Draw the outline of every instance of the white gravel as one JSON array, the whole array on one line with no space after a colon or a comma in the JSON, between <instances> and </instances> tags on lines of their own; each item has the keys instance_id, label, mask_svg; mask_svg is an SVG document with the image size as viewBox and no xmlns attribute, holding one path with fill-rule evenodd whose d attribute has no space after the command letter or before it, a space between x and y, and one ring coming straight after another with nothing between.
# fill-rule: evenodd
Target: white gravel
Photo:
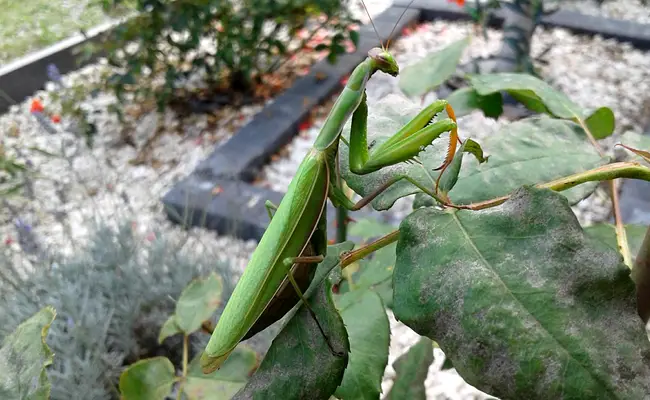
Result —
<instances>
[{"instance_id":1,"label":"white gravel","mask_svg":"<svg viewBox=\"0 0 650 400\"><path fill-rule=\"evenodd\" d=\"M184 177L222 141L230 135L226 124L209 127L207 116L194 116L183 124L182 136L174 132L178 122L172 113L167 113L163 122L165 131L151 151L156 163L132 165L128 162L137 154L133 148L118 144L120 125L104 109L112 100L109 94L102 94L88 103L86 107L97 112L94 116L99 132L94 149L89 150L73 135L58 126L56 135L47 133L29 113L29 103L20 104L0 118L0 132L7 154L17 154L22 160L29 159L40 176L33 180L33 195L27 198L13 197L0 207L0 253L27 267L44 252L54 250L69 254L83 244L91 225L98 221L111 222L132 221L145 240L151 240L153 231L181 239L188 233L166 220L160 199L176 182ZM612 41L572 35L566 31L538 29L533 44L534 56L551 44L554 48L546 55L549 65L543 67L543 74L581 106L592 108L606 105L613 109L617 118L617 137L629 131L640 133L640 116L650 83L650 55ZM439 21L423 25L418 32L395 43L393 52L402 67L419 60L423 56L462 37L472 30L470 24ZM253 241L245 242L198 228L191 230L190 251L201 252L209 250L243 269L255 245ZM281 158L264 169L261 182L279 191L285 190L303 156L311 146L320 126L319 122L288 146L288 158ZM439 371L445 356L436 349L436 361L432 366L426 383L429 399L469 399L487 397L462 381L455 371ZM383 384L385 394L391 385L392 362L418 340L418 335L390 316L392 332L390 358ZM599 192L574 208L582 223L604 220L609 213L607 196ZM507 122L490 120L476 112L459 120L460 132L471 132L471 136L478 139L494 132ZM649 20L647 8L637 1L608 2L603 9L608 16L645 22ZM369 107L381 97L398 92L397 79L378 73L368 84ZM488 41L476 36L463 59L487 55L497 52L501 33L490 29ZM136 142L141 144L155 133L158 121L155 114L147 114L137 125ZM99 67L93 66L69 75L69 79L99 80ZM386 0L368 0L371 15L376 16L392 3ZM256 106L238 110L243 125L260 107ZM25 232L32 232L37 249L26 253ZM31 146L66 156L54 158L26 149ZM410 200L404 199L396 205L397 213L410 212ZM585 10L591 2L577 2L569 6ZM354 11L366 22L365 11L357 4ZM30 225L31 229L21 229L15 218ZM49 94L40 93L47 108ZM615 138L605 143L609 149Z\"/></svg>"},{"instance_id":2,"label":"white gravel","mask_svg":"<svg viewBox=\"0 0 650 400\"><path fill-rule=\"evenodd\" d=\"M650 7L644 4L639 0L631 0L617 1L608 0L599 6L597 2L592 0L586 1L571 1L559 0L563 9L571 10L575 10L588 15L601 16L614 19L632 21L645 24L650 23Z\"/></svg>"}]
</instances>

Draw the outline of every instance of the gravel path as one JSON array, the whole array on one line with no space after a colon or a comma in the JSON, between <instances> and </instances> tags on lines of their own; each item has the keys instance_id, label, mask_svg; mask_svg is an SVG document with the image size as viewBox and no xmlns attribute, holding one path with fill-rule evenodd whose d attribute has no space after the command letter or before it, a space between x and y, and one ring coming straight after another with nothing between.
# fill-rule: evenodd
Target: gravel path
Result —
<instances>
[{"instance_id":1,"label":"gravel path","mask_svg":"<svg viewBox=\"0 0 650 400\"><path fill-rule=\"evenodd\" d=\"M121 127L105 108L113 100L109 94L101 94L84 105L92 112L99 131L94 149L89 150L74 135L65 132L66 121L56 127L56 134L47 133L29 113L29 105L26 101L0 117L0 130L5 151L29 162L40 176L31 180L26 196L9 198L0 209L0 254L27 269L40 265L51 251L69 254L83 244L89 230L98 222L118 222L131 220L146 242L156 231L170 238L182 239L188 233L166 220L160 199L176 182L184 177L220 143L228 138L233 127L243 126L262 106L244 107L213 125L213 117L194 116L183 124L182 136L175 129L180 123L170 111L159 122L155 114L146 114L138 123L135 138L140 145L155 132L160 122L166 129L151 152L156 162L140 165L131 165L137 150L119 143ZM648 91L650 55L612 41L572 35L566 31L538 29L532 52L535 56L552 44L543 73L559 88L580 105L593 108L607 104L617 116L617 137L631 131L640 133L641 118ZM472 30L470 24L439 21L422 25L417 32L396 42L393 51L402 68L429 53L462 37ZM198 228L191 230L187 251L201 252L208 249L242 270L256 244L235 239ZM262 172L262 183L283 192L321 125L318 120L312 128L288 145L288 156L271 164ZM453 371L439 371L444 355L436 349L436 362L432 365L427 383L428 398L468 399L486 397L468 385ZM418 335L391 317L392 336L390 358L383 384L385 393L389 387L393 361L417 341ZM582 223L604 220L609 212L607 197L598 192L574 208ZM487 119L476 113L458 120L461 129L478 139L495 131L506 122ZM606 4L604 13L613 17L648 21L648 11L636 1L623 1ZM399 94L396 78L378 74L367 84L370 105L389 94ZM493 54L499 47L500 32L490 29L488 41L476 36L464 59ZM101 68L95 65L69 75L66 79L91 81L100 79ZM387 0L367 1L373 17L391 5ZM397 217L410 211L410 201L403 198L394 209ZM591 7L592 2L576 2L570 6L583 10ZM34 147L60 155L55 158L27 148ZM356 4L355 11L362 20L368 20L362 8ZM49 94L40 93L47 107ZM611 146L615 138L605 144Z\"/></svg>"}]
</instances>

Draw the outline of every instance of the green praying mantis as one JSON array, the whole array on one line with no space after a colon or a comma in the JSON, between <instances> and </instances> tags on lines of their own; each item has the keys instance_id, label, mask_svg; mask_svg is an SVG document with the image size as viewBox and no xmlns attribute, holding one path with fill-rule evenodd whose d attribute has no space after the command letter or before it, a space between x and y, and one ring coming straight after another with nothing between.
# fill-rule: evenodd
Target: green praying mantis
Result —
<instances>
[{"instance_id":1,"label":"green praying mantis","mask_svg":"<svg viewBox=\"0 0 650 400\"><path fill-rule=\"evenodd\" d=\"M303 295L313 278L316 267L327 254L327 230L326 203L329 198L333 205L353 211L360 209L398 180L389 182L355 204L346 196L337 174L339 142L343 141L349 149L350 169L354 174L367 174L398 163L412 160L435 139L446 132L450 132L450 145L442 166L436 169L444 171L453 158L458 139L456 121L452 107L444 100L438 100L426 107L385 142L370 151L367 144L367 125L368 109L365 88L369 79L378 71L397 77L400 69L394 58L383 45L369 50L367 58L354 69L340 95L337 99L311 149L302 161L279 206L267 202L266 206L271 220L223 311L201 358L201 366L204 374L218 370L240 342L252 336L278 320L300 301L308 307L326 341L327 337ZM408 177L402 177L444 204L435 192ZM349 141L342 135L343 127L352 117ZM445 110L448 118L434 121L434 117ZM337 353L327 341L331 351Z\"/></svg>"}]
</instances>

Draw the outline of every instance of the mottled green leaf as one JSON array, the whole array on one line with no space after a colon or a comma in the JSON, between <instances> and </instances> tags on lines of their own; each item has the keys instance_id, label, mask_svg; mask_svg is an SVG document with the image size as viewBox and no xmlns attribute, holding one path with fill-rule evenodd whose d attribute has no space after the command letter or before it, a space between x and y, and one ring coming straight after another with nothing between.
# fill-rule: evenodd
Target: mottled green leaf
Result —
<instances>
[{"instance_id":1,"label":"mottled green leaf","mask_svg":"<svg viewBox=\"0 0 650 400\"><path fill-rule=\"evenodd\" d=\"M214 272L205 278L199 278L192 281L183 291L177 303L174 316L176 324L180 330L186 334L189 334L199 329L204 321L209 319L221 303L222 285L222 278Z\"/></svg>"},{"instance_id":2,"label":"mottled green leaf","mask_svg":"<svg viewBox=\"0 0 650 400\"><path fill-rule=\"evenodd\" d=\"M455 204L464 204L486 200L506 195L522 185L531 185L548 182L559 178L607 164L611 159L599 155L596 149L584 140L581 128L573 122L555 119L543 115L521 120L503 127L496 133L482 141L482 147L490 156L489 161L481 164L472 159L466 160L459 174L458 181L450 193L450 197ZM591 194L599 182L590 182L578 186L561 193L574 204Z\"/></svg>"},{"instance_id":3,"label":"mottled green leaf","mask_svg":"<svg viewBox=\"0 0 650 400\"><path fill-rule=\"evenodd\" d=\"M488 162L480 164L473 158L464 158L457 182L448 195L455 204L465 204L486 200L505 195L522 185L530 185L547 182L569 175L607 164L611 160L599 154L585 139L584 133L578 124L541 115L521 120L507 125L481 141L481 147L490 158ZM357 175L349 171L348 147L341 144L340 161L342 175L349 187L362 196L366 196L390 180L402 176L408 176L426 187L434 188L438 173L432 170L440 165L448 144L443 140L436 140L419 155L423 165L402 163L365 175ZM418 112L417 108L401 99L388 96L371 109L368 121L368 136L380 143ZM388 210L397 199L422 191L409 182L403 180L391 186L372 201L372 206L377 210ZM595 191L598 182L589 182L563 192L573 205ZM423 204L421 196L417 205Z\"/></svg>"},{"instance_id":4,"label":"mottled green leaf","mask_svg":"<svg viewBox=\"0 0 650 400\"><path fill-rule=\"evenodd\" d=\"M405 353L395 360L393 367L396 373L391 389L384 400L400 400L404 399L415 400L426 400L426 391L424 383L428 375L429 368L434 361L433 350L433 342L429 338L421 337L422 338Z\"/></svg>"},{"instance_id":5,"label":"mottled green leaf","mask_svg":"<svg viewBox=\"0 0 650 400\"><path fill-rule=\"evenodd\" d=\"M390 327L387 315L381 300L376 293L366 290L346 292L340 296L335 296L335 301L348 332L350 347L349 362L340 385L334 395L341 400L362 399L379 399L382 379L388 359L390 337Z\"/></svg>"},{"instance_id":6,"label":"mottled green leaf","mask_svg":"<svg viewBox=\"0 0 650 400\"><path fill-rule=\"evenodd\" d=\"M601 241L618 252L618 246L617 242L615 225L606 223L599 223L584 228L585 233L589 236ZM628 224L630 225L625 225L625 229L629 247L633 258L637 256L648 228L647 226Z\"/></svg>"},{"instance_id":7,"label":"mottled green leaf","mask_svg":"<svg viewBox=\"0 0 650 400\"><path fill-rule=\"evenodd\" d=\"M612 134L614 129L614 116L612 111L603 106L590 115L583 109L571 100L564 94L556 90L542 80L529 74L519 73L495 73L491 74L469 75L468 79L471 85L479 94L484 96L503 91L507 92L531 110L542 113L546 113L559 118L585 122L588 128L595 128L597 132L590 132L597 138L603 138ZM588 125L586 121L591 121Z\"/></svg>"},{"instance_id":8,"label":"mottled green leaf","mask_svg":"<svg viewBox=\"0 0 650 400\"><path fill-rule=\"evenodd\" d=\"M422 208L411 214L401 223L394 280L394 311L396 318L418 333L436 341L465 380L480 390L503 399L642 399L650 392L650 345L642 322L637 314L634 284L618 253L599 241L585 235L565 198L549 190L524 187L516 191L509 200L497 207L477 212Z\"/></svg>"},{"instance_id":9,"label":"mottled green leaf","mask_svg":"<svg viewBox=\"0 0 650 400\"><path fill-rule=\"evenodd\" d=\"M399 86L403 93L409 96L420 96L433 90L450 78L455 72L463 52L470 42L469 36L451 44L440 50L429 54L419 61L404 68L400 73Z\"/></svg>"},{"instance_id":10,"label":"mottled green leaf","mask_svg":"<svg viewBox=\"0 0 650 400\"><path fill-rule=\"evenodd\" d=\"M174 366L168 358L161 356L140 360L126 368L121 374L119 382L119 389L123 400L164 400L170 393L172 386L176 380L175 371Z\"/></svg>"},{"instance_id":11,"label":"mottled green leaf","mask_svg":"<svg viewBox=\"0 0 650 400\"><path fill-rule=\"evenodd\" d=\"M56 311L51 307L45 307L22 323L9 335L3 341L2 348L0 348L0 395L3 400L44 400L49 399L51 386L46 373L46 368L53 363L53 353L46 343L46 337L50 327L56 316Z\"/></svg>"},{"instance_id":12,"label":"mottled green leaf","mask_svg":"<svg viewBox=\"0 0 650 400\"><path fill-rule=\"evenodd\" d=\"M249 377L255 370L257 366L257 354L252 349L240 344L224 363L220 369L209 374L204 374L201 369L200 362L200 355L195 358L190 364L188 368L188 375L187 380L183 387L183 391L189 400L229 400L244 386Z\"/></svg>"},{"instance_id":13,"label":"mottled green leaf","mask_svg":"<svg viewBox=\"0 0 650 400\"><path fill-rule=\"evenodd\" d=\"M584 122L595 139L603 139L609 136L614 132L615 126L615 117L613 111L607 107L601 107L593 112L590 116L586 118Z\"/></svg>"},{"instance_id":14,"label":"mottled green leaf","mask_svg":"<svg viewBox=\"0 0 650 400\"><path fill-rule=\"evenodd\" d=\"M333 349L340 354L333 354L320 331L316 322L303 304L274 340L259 368L242 390L235 395L233 399L302 399L327 400L340 384L347 365L350 346L344 324L332 300L331 285L327 279L308 300L321 326L328 337Z\"/></svg>"},{"instance_id":15,"label":"mottled green leaf","mask_svg":"<svg viewBox=\"0 0 650 400\"><path fill-rule=\"evenodd\" d=\"M481 96L472 87L464 87L452 92L446 99L450 104L454 110L456 117L459 118L463 116L468 115L475 110L482 110L484 115L491 118L496 119L503 113L503 99L500 93L495 93L485 96Z\"/></svg>"},{"instance_id":16,"label":"mottled green leaf","mask_svg":"<svg viewBox=\"0 0 650 400\"><path fill-rule=\"evenodd\" d=\"M176 323L175 315L171 315L166 321L161 328L158 339L158 344L162 344L165 339L172 336L183 332Z\"/></svg>"}]
</instances>

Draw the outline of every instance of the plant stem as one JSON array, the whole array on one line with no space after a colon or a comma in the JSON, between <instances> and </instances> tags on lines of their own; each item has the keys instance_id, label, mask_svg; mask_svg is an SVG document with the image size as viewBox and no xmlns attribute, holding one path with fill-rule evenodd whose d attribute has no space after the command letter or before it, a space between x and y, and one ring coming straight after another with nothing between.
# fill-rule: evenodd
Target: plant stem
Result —
<instances>
[{"instance_id":1,"label":"plant stem","mask_svg":"<svg viewBox=\"0 0 650 400\"><path fill-rule=\"evenodd\" d=\"M183 386L186 380L187 374L188 362L189 340L189 336L184 333L183 342L182 365L182 379L178 389L177 396L177 400L181 400L183 391Z\"/></svg>"},{"instance_id":2,"label":"plant stem","mask_svg":"<svg viewBox=\"0 0 650 400\"><path fill-rule=\"evenodd\" d=\"M632 270L633 265L625 228L619 211L618 189L617 180L611 180L609 181L613 205L615 205L614 210L617 243L619 251L622 254L625 265Z\"/></svg>"},{"instance_id":3,"label":"plant stem","mask_svg":"<svg viewBox=\"0 0 650 400\"><path fill-rule=\"evenodd\" d=\"M386 246L398 240L399 236L399 230L396 230L372 242L367 245L351 251L342 254L340 258L340 265L342 269L353 263Z\"/></svg>"},{"instance_id":4,"label":"plant stem","mask_svg":"<svg viewBox=\"0 0 650 400\"><path fill-rule=\"evenodd\" d=\"M632 271L632 276L636 286L637 302L637 308L639 315L646 324L650 318L650 226L647 231L642 245L636 258L635 265Z\"/></svg>"},{"instance_id":5,"label":"plant stem","mask_svg":"<svg viewBox=\"0 0 650 400\"><path fill-rule=\"evenodd\" d=\"M592 181L602 181L620 178L629 178L650 181L650 169L634 162L621 162L609 164L590 170L565 177L547 183L535 185L538 188L545 188L557 191L563 191L574 187L580 184ZM445 204L451 207L462 209L479 210L494 207L500 205L510 198L510 195L475 203L467 205L461 205Z\"/></svg>"},{"instance_id":6,"label":"plant stem","mask_svg":"<svg viewBox=\"0 0 650 400\"><path fill-rule=\"evenodd\" d=\"M618 191L618 183L612 178L609 183L611 193L612 209L614 215L616 230L617 245L620 253L622 255L625 265L632 269L632 260L626 233L620 211ZM578 122L586 134L589 140L599 153L601 157L606 156L602 148L596 140L585 123L582 118L577 118Z\"/></svg>"}]
</instances>

